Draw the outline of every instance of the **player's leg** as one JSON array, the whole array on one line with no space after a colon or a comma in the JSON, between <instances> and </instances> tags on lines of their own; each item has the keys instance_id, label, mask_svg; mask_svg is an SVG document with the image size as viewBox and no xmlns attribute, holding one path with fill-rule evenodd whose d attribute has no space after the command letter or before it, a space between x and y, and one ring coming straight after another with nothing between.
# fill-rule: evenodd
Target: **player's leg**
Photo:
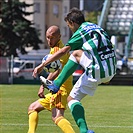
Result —
<instances>
[{"instance_id":1,"label":"player's leg","mask_svg":"<svg viewBox=\"0 0 133 133\"><path fill-rule=\"evenodd\" d=\"M54 108L52 110L52 119L58 127L60 127L63 132L66 133L75 133L72 127L70 122L64 117L64 112L65 110L64 109Z\"/></svg>"},{"instance_id":2,"label":"player's leg","mask_svg":"<svg viewBox=\"0 0 133 133\"><path fill-rule=\"evenodd\" d=\"M37 129L38 119L38 113L43 110L44 110L44 107L37 101L34 102L30 105L28 109L29 121L29 126L28 133L35 133L36 127Z\"/></svg>"},{"instance_id":3,"label":"player's leg","mask_svg":"<svg viewBox=\"0 0 133 133\"><path fill-rule=\"evenodd\" d=\"M85 117L85 112L84 108L81 103L80 100L84 98L86 95L87 94L83 94L80 90L81 89L76 88L75 90L73 89L68 97L68 105L71 111L73 117L80 130L80 133L94 133L92 130L88 129L88 128Z\"/></svg>"},{"instance_id":4,"label":"player's leg","mask_svg":"<svg viewBox=\"0 0 133 133\"><path fill-rule=\"evenodd\" d=\"M73 117L80 130L80 133L87 133L88 129L87 124L85 118L85 112L83 107L80 101L75 99L70 96L68 96L68 105L71 111ZM82 97L86 96L85 95L84 93Z\"/></svg>"},{"instance_id":5,"label":"player's leg","mask_svg":"<svg viewBox=\"0 0 133 133\"><path fill-rule=\"evenodd\" d=\"M74 54L71 54L67 63L62 70L58 77L54 82L54 83L56 86L60 86L66 81L69 76L73 74L73 73L76 69L78 65L78 63L79 55L75 54L77 53L81 54L82 50L77 50L72 53Z\"/></svg>"},{"instance_id":6,"label":"player's leg","mask_svg":"<svg viewBox=\"0 0 133 133\"><path fill-rule=\"evenodd\" d=\"M75 133L72 127L70 122L64 117L64 112L66 108L67 104L67 100L68 94L66 90L66 86L65 85L60 87L60 91L57 92L55 96L54 94L55 98L55 101L54 99L55 103L55 107L52 108L52 119L55 123L55 124L59 126L61 130L65 133ZM70 84L69 84L70 86L72 85ZM69 87L68 85L67 88ZM71 86L70 88L72 88Z\"/></svg>"},{"instance_id":7,"label":"player's leg","mask_svg":"<svg viewBox=\"0 0 133 133\"><path fill-rule=\"evenodd\" d=\"M85 118L85 111L80 101L82 99L88 94L93 95L95 90L94 88L93 90L93 85L88 80L88 76L86 75L86 71L84 74L82 74L78 81L77 81L69 95L68 100L68 105L71 111L72 115L78 126L80 130L80 133L88 133L86 132L94 133L94 132L88 129L87 124ZM80 65L85 66L85 67L90 65L91 60L89 58L91 57L87 57L88 55L86 57L86 52L85 54L82 50L79 55L79 52L78 53L74 53L74 55L76 58ZM75 54L78 54L78 55L75 56ZM83 92L85 93L82 93Z\"/></svg>"},{"instance_id":8,"label":"player's leg","mask_svg":"<svg viewBox=\"0 0 133 133\"><path fill-rule=\"evenodd\" d=\"M51 100L52 95L53 94L49 93L45 95L45 98L41 98L31 104L28 109L29 119L29 128L28 133L35 133L36 128L38 123L38 113L43 110L46 109L50 111L51 109L51 103L50 98ZM54 97L56 95L55 93Z\"/></svg>"}]
</instances>

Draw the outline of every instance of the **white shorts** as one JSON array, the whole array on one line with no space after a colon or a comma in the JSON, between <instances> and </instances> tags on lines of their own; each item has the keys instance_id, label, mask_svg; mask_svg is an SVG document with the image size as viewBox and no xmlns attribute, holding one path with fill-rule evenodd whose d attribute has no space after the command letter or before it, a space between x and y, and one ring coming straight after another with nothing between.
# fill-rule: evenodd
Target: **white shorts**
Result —
<instances>
[{"instance_id":1,"label":"white shorts","mask_svg":"<svg viewBox=\"0 0 133 133\"><path fill-rule=\"evenodd\" d=\"M108 82L112 79L114 75L110 76L106 78L100 79L95 79L91 77L93 76L89 75L86 75L86 70L80 77L74 86L69 95L76 100L80 101L81 99L87 95L93 96L97 87L99 84ZM87 53L86 55L84 51L83 53L80 60L80 65L83 66L89 65L90 62L91 64L91 59L87 56L89 56Z\"/></svg>"}]
</instances>

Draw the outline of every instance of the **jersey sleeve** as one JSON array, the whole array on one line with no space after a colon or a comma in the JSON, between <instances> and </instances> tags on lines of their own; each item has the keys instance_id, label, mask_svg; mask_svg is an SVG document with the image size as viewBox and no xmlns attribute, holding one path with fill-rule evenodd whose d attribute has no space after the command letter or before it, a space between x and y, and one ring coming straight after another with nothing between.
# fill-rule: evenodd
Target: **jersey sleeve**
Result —
<instances>
[{"instance_id":1,"label":"jersey sleeve","mask_svg":"<svg viewBox=\"0 0 133 133\"><path fill-rule=\"evenodd\" d=\"M81 34L80 35L79 30L77 30L70 39L67 44L64 45L66 46L70 46L71 47L71 51L74 50L82 49L83 41Z\"/></svg>"}]
</instances>

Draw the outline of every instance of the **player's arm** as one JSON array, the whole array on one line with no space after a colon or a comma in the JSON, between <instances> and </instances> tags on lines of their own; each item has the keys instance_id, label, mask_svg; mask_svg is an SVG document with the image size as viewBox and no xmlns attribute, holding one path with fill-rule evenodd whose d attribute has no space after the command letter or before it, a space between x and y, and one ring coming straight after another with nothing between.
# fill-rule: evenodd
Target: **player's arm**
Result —
<instances>
[{"instance_id":1,"label":"player's arm","mask_svg":"<svg viewBox=\"0 0 133 133\"><path fill-rule=\"evenodd\" d=\"M62 66L62 64L59 69L52 73L49 73L48 77L47 78L48 80L52 80L53 81L59 74L61 70ZM44 89L45 89L43 85L41 85L38 92L38 96L41 98L45 98L44 93Z\"/></svg>"},{"instance_id":2,"label":"player's arm","mask_svg":"<svg viewBox=\"0 0 133 133\"><path fill-rule=\"evenodd\" d=\"M64 47L55 53L50 57L43 63L42 63L34 69L32 76L34 77L38 76L36 75L38 74L43 70L44 66L45 66L54 61L59 59L65 54L69 52L71 48L70 46L66 46Z\"/></svg>"},{"instance_id":3,"label":"player's arm","mask_svg":"<svg viewBox=\"0 0 133 133\"><path fill-rule=\"evenodd\" d=\"M44 87L45 86L41 85L38 91L38 96L41 98L45 98L44 93Z\"/></svg>"},{"instance_id":4,"label":"player's arm","mask_svg":"<svg viewBox=\"0 0 133 133\"><path fill-rule=\"evenodd\" d=\"M52 80L53 81L59 74L61 70L59 69L53 73L49 73L48 77L47 78L48 80Z\"/></svg>"}]
</instances>

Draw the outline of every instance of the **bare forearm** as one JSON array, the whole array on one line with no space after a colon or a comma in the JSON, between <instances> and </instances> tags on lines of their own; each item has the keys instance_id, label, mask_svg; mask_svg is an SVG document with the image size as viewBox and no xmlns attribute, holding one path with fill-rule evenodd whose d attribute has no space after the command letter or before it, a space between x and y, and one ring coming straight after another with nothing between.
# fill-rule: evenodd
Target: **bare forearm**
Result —
<instances>
[{"instance_id":1,"label":"bare forearm","mask_svg":"<svg viewBox=\"0 0 133 133\"><path fill-rule=\"evenodd\" d=\"M49 57L47 61L46 59L46 61L35 68L32 75L34 76L32 77L36 77L37 75L38 74L42 71L44 67L52 62L61 58L64 54L68 53L71 47L70 46L66 46L64 47L60 50L54 54L50 57Z\"/></svg>"},{"instance_id":2,"label":"bare forearm","mask_svg":"<svg viewBox=\"0 0 133 133\"><path fill-rule=\"evenodd\" d=\"M52 80L53 80L57 77L60 72L60 70L55 71L54 73L50 73L47 78L47 79Z\"/></svg>"},{"instance_id":3,"label":"bare forearm","mask_svg":"<svg viewBox=\"0 0 133 133\"><path fill-rule=\"evenodd\" d=\"M45 66L54 61L59 59L65 54L69 52L70 48L71 47L67 46L65 47L64 47L60 50L55 53L50 57L49 56L48 60L46 60L43 64L43 66Z\"/></svg>"}]
</instances>

